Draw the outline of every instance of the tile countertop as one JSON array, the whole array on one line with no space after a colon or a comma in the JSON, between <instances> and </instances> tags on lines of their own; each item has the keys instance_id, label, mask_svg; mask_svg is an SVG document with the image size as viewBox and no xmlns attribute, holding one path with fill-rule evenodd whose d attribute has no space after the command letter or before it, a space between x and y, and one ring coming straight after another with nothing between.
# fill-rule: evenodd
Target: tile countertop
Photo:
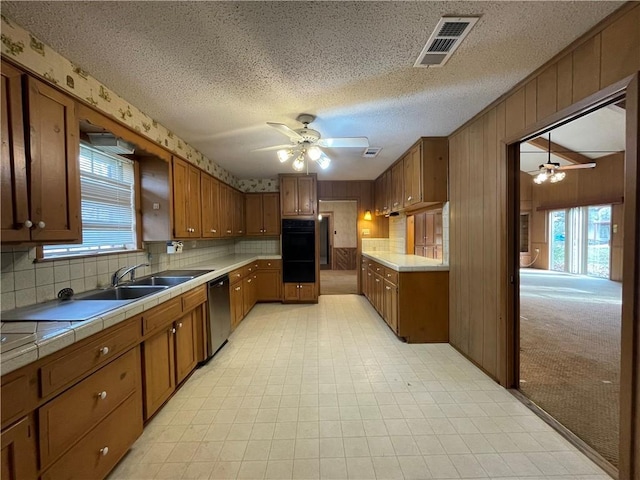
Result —
<instances>
[{"instance_id":1,"label":"tile countertop","mask_svg":"<svg viewBox=\"0 0 640 480\"><path fill-rule=\"evenodd\" d=\"M280 255L234 254L183 267L179 269L206 270L215 270L189 281L115 308L88 320L75 322L30 321L22 322L0 322L0 332L4 340L0 355L0 370L2 375L6 374L110 327L159 304L228 273L233 270L260 259L271 260L281 259Z\"/></svg>"},{"instance_id":2,"label":"tile countertop","mask_svg":"<svg viewBox=\"0 0 640 480\"><path fill-rule=\"evenodd\" d=\"M416 255L391 253L392 252L375 251L377 252L362 252L363 256L371 259L398 272L433 271L449 271L449 265L444 264L440 261Z\"/></svg>"}]
</instances>

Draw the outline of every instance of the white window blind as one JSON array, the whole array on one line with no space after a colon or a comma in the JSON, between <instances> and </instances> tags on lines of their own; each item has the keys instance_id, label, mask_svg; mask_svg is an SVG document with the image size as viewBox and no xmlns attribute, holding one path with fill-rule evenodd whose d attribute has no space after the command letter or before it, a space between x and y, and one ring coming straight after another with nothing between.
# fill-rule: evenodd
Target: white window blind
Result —
<instances>
[{"instance_id":1,"label":"white window blind","mask_svg":"<svg viewBox=\"0 0 640 480\"><path fill-rule=\"evenodd\" d=\"M60 256L88 254L132 249L136 249L135 220L134 166L132 161L102 152L94 148L81 144L80 149L80 159L81 201L83 243L74 245L59 245L45 246L43 250L45 258Z\"/></svg>"}]
</instances>

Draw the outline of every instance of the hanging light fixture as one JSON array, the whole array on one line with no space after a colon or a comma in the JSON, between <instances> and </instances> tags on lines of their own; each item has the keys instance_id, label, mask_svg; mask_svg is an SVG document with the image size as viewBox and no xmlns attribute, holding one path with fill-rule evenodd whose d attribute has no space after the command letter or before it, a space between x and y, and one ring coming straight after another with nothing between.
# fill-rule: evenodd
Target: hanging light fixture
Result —
<instances>
[{"instance_id":1,"label":"hanging light fixture","mask_svg":"<svg viewBox=\"0 0 640 480\"><path fill-rule=\"evenodd\" d=\"M548 141L548 154L547 163L539 166L541 172L537 174L534 178L534 183L538 184L542 184L548 180L552 183L556 183L561 181L565 178L566 174L563 172L556 170L558 164L551 163L551 132L549 132Z\"/></svg>"},{"instance_id":2,"label":"hanging light fixture","mask_svg":"<svg viewBox=\"0 0 640 480\"><path fill-rule=\"evenodd\" d=\"M371 210L366 210L364 214L364 220L367 221L371 221L372 219L372 217Z\"/></svg>"},{"instance_id":3,"label":"hanging light fixture","mask_svg":"<svg viewBox=\"0 0 640 480\"><path fill-rule=\"evenodd\" d=\"M321 148L315 145L301 144L290 148L284 148L276 151L279 162L284 163L293 157L292 167L295 171L300 172L304 170L306 165L307 160L316 162L323 171L328 168L332 160L323 152Z\"/></svg>"},{"instance_id":4,"label":"hanging light fixture","mask_svg":"<svg viewBox=\"0 0 640 480\"><path fill-rule=\"evenodd\" d=\"M280 162L283 163L293 156L293 150L291 149L282 149L277 151L277 155Z\"/></svg>"}]
</instances>

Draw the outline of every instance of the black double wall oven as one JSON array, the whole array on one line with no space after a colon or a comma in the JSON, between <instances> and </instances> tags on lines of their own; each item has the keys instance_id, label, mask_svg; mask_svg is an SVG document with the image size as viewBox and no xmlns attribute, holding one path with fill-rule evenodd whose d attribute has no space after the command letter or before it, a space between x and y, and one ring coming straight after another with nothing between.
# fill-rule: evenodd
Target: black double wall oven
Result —
<instances>
[{"instance_id":1,"label":"black double wall oven","mask_svg":"<svg viewBox=\"0 0 640 480\"><path fill-rule=\"evenodd\" d=\"M283 283L314 283L316 270L315 259L315 220L304 220L282 219L282 256L283 278Z\"/></svg>"}]
</instances>

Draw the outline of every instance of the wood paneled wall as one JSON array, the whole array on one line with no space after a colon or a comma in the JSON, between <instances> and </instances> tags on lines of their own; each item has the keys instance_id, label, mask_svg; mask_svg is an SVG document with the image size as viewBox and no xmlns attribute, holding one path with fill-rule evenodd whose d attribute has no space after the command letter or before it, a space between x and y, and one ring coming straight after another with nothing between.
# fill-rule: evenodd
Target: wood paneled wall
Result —
<instances>
[{"instance_id":1,"label":"wood paneled wall","mask_svg":"<svg viewBox=\"0 0 640 480\"><path fill-rule=\"evenodd\" d=\"M542 126L549 117L600 90L637 72L640 68L640 7L637 2L628 4L568 48L557 57L455 132L450 139L450 343L505 386L509 386L507 356L509 341L506 328L509 285L507 255L507 153L504 141L518 137L538 125Z\"/></svg>"},{"instance_id":2,"label":"wood paneled wall","mask_svg":"<svg viewBox=\"0 0 640 480\"><path fill-rule=\"evenodd\" d=\"M549 269L549 253L547 216L549 210L562 209L580 206L610 204L614 204L612 215L612 224L617 226L612 233L611 244L612 248L611 279L618 281L622 280L621 262L623 230L622 223L623 206L620 202L624 194L624 154L619 153L599 158L595 169L569 171L562 182L554 184L546 183L539 185L534 184L531 176L525 173L521 173L520 206L522 212L530 212L530 228L531 258L535 259L535 249L539 248L540 252L532 268Z\"/></svg>"}]
</instances>

